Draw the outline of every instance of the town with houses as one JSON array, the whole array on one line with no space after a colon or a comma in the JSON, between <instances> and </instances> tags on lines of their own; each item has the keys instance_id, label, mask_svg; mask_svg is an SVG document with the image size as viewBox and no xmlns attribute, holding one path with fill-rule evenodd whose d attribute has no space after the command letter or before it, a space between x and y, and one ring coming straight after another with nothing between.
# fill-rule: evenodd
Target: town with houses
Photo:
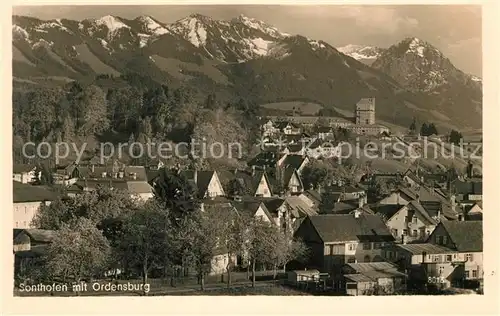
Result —
<instances>
[{"instance_id":1,"label":"town with houses","mask_svg":"<svg viewBox=\"0 0 500 316\"><path fill-rule=\"evenodd\" d=\"M375 122L375 98L361 98L354 108L353 119L307 116L277 116L261 117L262 146L259 153L247 161L247 168L211 170L191 168L178 168L165 160L152 160L146 165L127 165L115 159L104 164L98 156L87 160L54 166L51 172L56 190L40 184L41 171L31 164L13 164L13 234L15 274L21 275L30 262L44 255L57 236L57 231L40 229L34 221L40 209L61 198L72 199L103 187L126 192L139 204L156 198L164 170L174 170L193 186L202 212L206 210L230 212L257 217L277 228L276 233L285 232L306 245L308 256L303 260L292 260L283 270L279 281L299 291L322 291L354 296L426 293L431 290L466 289L480 294L483 286L482 179L471 162L464 171L452 178L445 173L437 174L426 172L415 164L404 172L392 173L368 172L354 182L334 181L326 185L310 182L306 184L304 172L316 161L335 160L340 154L342 140L336 139L336 131L340 129L381 140L394 138L390 129ZM210 263L208 275L218 280L227 273L228 262L233 262L234 266L245 266L244 254L230 255L222 252L215 254ZM373 185L382 181L398 183L382 194L372 196ZM268 270L265 265L257 268L261 274ZM240 190L232 190L236 183ZM317 127L320 120L325 123Z\"/></svg>"}]
</instances>

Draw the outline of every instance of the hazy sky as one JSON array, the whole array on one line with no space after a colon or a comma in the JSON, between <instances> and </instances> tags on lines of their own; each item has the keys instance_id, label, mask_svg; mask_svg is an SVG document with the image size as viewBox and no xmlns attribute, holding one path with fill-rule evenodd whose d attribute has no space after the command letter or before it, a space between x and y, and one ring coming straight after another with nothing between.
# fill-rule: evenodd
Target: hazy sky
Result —
<instances>
[{"instance_id":1,"label":"hazy sky","mask_svg":"<svg viewBox=\"0 0 500 316\"><path fill-rule=\"evenodd\" d=\"M457 67L466 72L480 76L482 72L482 23L480 6L436 5L366 6L341 6L337 5L307 6L274 6L252 5L230 6L226 5L182 6L61 6L18 6L13 9L14 14L34 16L43 19L65 18L79 20L98 17L110 14L127 18L134 18L140 15L149 15L163 22L173 22L192 13L199 13L217 19L230 19L241 14L264 21L287 33L303 35L313 39L321 39L336 47L352 44L372 45L386 48L409 36L415 36L431 43L443 52Z\"/></svg>"}]
</instances>

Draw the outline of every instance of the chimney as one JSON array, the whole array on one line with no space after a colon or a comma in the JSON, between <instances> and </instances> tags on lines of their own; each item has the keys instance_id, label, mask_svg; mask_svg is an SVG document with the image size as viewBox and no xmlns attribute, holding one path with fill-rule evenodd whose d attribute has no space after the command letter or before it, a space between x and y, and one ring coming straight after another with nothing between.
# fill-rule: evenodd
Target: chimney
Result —
<instances>
[{"instance_id":1,"label":"chimney","mask_svg":"<svg viewBox=\"0 0 500 316\"><path fill-rule=\"evenodd\" d=\"M254 164L252 167L252 176L256 175L255 174L255 170L256 168Z\"/></svg>"},{"instance_id":2,"label":"chimney","mask_svg":"<svg viewBox=\"0 0 500 316\"><path fill-rule=\"evenodd\" d=\"M422 252L422 263L425 263L427 254L426 252Z\"/></svg>"},{"instance_id":3,"label":"chimney","mask_svg":"<svg viewBox=\"0 0 500 316\"><path fill-rule=\"evenodd\" d=\"M469 161L467 167L467 176L469 179L473 177L473 165L471 161Z\"/></svg>"},{"instance_id":4,"label":"chimney","mask_svg":"<svg viewBox=\"0 0 500 316\"><path fill-rule=\"evenodd\" d=\"M197 180L198 176L196 168L194 171L193 180L196 185L197 185Z\"/></svg>"},{"instance_id":5,"label":"chimney","mask_svg":"<svg viewBox=\"0 0 500 316\"><path fill-rule=\"evenodd\" d=\"M95 171L95 166L92 162L91 169L92 173L96 172Z\"/></svg>"}]
</instances>

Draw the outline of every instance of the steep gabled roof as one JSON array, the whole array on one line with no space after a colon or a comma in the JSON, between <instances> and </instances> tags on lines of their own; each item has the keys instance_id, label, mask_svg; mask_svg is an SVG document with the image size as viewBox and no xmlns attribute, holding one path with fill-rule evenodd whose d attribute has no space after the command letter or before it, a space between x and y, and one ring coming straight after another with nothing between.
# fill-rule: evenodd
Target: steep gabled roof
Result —
<instances>
[{"instance_id":1,"label":"steep gabled roof","mask_svg":"<svg viewBox=\"0 0 500 316\"><path fill-rule=\"evenodd\" d=\"M388 228L379 216L375 215L367 215L363 214L356 218L353 214L345 215L336 215L328 214L326 215L322 215L310 216L309 218L313 226L316 230L323 242L338 242L353 241L357 240L362 242L365 241L394 241L394 238Z\"/></svg>"},{"instance_id":2,"label":"steep gabled roof","mask_svg":"<svg viewBox=\"0 0 500 316\"><path fill-rule=\"evenodd\" d=\"M295 218L317 215L317 211L313 208L309 207L299 196L289 196L285 198L285 202L290 206L292 214Z\"/></svg>"},{"instance_id":3,"label":"steep gabled roof","mask_svg":"<svg viewBox=\"0 0 500 316\"><path fill-rule=\"evenodd\" d=\"M305 191L302 193L308 197L308 198L313 199L318 203L321 202L321 194L316 190L310 189Z\"/></svg>"},{"instance_id":4,"label":"steep gabled roof","mask_svg":"<svg viewBox=\"0 0 500 316\"><path fill-rule=\"evenodd\" d=\"M415 200L411 200L409 204L412 208L412 209L417 211L421 216L431 224L436 224L436 220L432 218L430 214L425 210L419 202Z\"/></svg>"},{"instance_id":5,"label":"steep gabled roof","mask_svg":"<svg viewBox=\"0 0 500 316\"><path fill-rule=\"evenodd\" d=\"M206 193L211 180L214 175L215 171L212 170L208 171L182 170L181 174L197 188L199 196L201 197L205 196ZM196 174L196 182L195 179L195 172Z\"/></svg>"},{"instance_id":6,"label":"steep gabled roof","mask_svg":"<svg viewBox=\"0 0 500 316\"><path fill-rule=\"evenodd\" d=\"M13 203L34 202L51 201L57 199L57 194L46 187L42 186L37 186L33 185L25 184L15 181L13 181Z\"/></svg>"},{"instance_id":7,"label":"steep gabled roof","mask_svg":"<svg viewBox=\"0 0 500 316\"><path fill-rule=\"evenodd\" d=\"M302 165L307 159L301 155L295 155L291 154L286 156L281 165L282 167L287 168L291 167L292 168L299 170Z\"/></svg>"},{"instance_id":8,"label":"steep gabled roof","mask_svg":"<svg viewBox=\"0 0 500 316\"><path fill-rule=\"evenodd\" d=\"M295 175L299 182L301 187L303 188L303 185L302 180L299 174L295 168L291 167L287 168L286 168L283 173L283 184L284 182L285 186L288 186L293 176L294 175Z\"/></svg>"},{"instance_id":9,"label":"steep gabled roof","mask_svg":"<svg viewBox=\"0 0 500 316\"><path fill-rule=\"evenodd\" d=\"M219 178L221 182L224 186L228 185L230 182L236 179L242 185L243 189L250 191L253 196L256 192L263 176L268 185L271 191L271 185L267 176L267 172L260 170L256 170L252 173L244 170L236 170L224 170L218 171Z\"/></svg>"},{"instance_id":10,"label":"steep gabled roof","mask_svg":"<svg viewBox=\"0 0 500 316\"><path fill-rule=\"evenodd\" d=\"M420 243L416 244L397 244L390 247L393 247L400 248L414 255L419 255L423 253L424 252L427 254L439 254L452 252L454 251L450 249L442 246L429 243Z\"/></svg>"},{"instance_id":11,"label":"steep gabled roof","mask_svg":"<svg viewBox=\"0 0 500 316\"><path fill-rule=\"evenodd\" d=\"M271 198L273 199L264 200L263 202L270 213L277 213L278 208L279 208L285 203L285 199L279 198Z\"/></svg>"},{"instance_id":12,"label":"steep gabled roof","mask_svg":"<svg viewBox=\"0 0 500 316\"><path fill-rule=\"evenodd\" d=\"M403 205L384 204L380 204L378 205L372 206L372 208L376 214L383 214L384 216L387 220L389 219L397 213L400 209L404 207Z\"/></svg>"},{"instance_id":13,"label":"steep gabled roof","mask_svg":"<svg viewBox=\"0 0 500 316\"><path fill-rule=\"evenodd\" d=\"M442 220L441 224L448 234L452 241L455 245L456 249L461 252L479 252L483 251L483 232L482 221L452 221Z\"/></svg>"},{"instance_id":14,"label":"steep gabled roof","mask_svg":"<svg viewBox=\"0 0 500 316\"><path fill-rule=\"evenodd\" d=\"M14 174L25 173L29 172L35 169L36 169L36 167L32 165L26 164L13 164L13 172Z\"/></svg>"},{"instance_id":15,"label":"steep gabled roof","mask_svg":"<svg viewBox=\"0 0 500 316\"><path fill-rule=\"evenodd\" d=\"M31 241L48 243L53 241L56 236L57 232L53 230L33 229L24 229L24 232L30 237Z\"/></svg>"},{"instance_id":16,"label":"steep gabled roof","mask_svg":"<svg viewBox=\"0 0 500 316\"><path fill-rule=\"evenodd\" d=\"M247 201L232 201L231 203L236 209L240 214L246 214L250 216L255 216L255 215L260 206L270 221L272 221L273 217L265 205L262 201L254 200L255 201L249 200L245 200Z\"/></svg>"}]
</instances>

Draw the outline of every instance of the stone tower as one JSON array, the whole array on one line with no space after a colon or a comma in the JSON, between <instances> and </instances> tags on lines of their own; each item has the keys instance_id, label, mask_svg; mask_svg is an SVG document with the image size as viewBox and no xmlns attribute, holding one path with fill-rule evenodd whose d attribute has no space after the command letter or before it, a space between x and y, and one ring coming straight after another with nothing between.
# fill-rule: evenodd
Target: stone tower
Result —
<instances>
[{"instance_id":1,"label":"stone tower","mask_svg":"<svg viewBox=\"0 0 500 316\"><path fill-rule=\"evenodd\" d=\"M356 104L355 111L355 123L358 125L371 125L375 124L375 98L363 98Z\"/></svg>"}]
</instances>

